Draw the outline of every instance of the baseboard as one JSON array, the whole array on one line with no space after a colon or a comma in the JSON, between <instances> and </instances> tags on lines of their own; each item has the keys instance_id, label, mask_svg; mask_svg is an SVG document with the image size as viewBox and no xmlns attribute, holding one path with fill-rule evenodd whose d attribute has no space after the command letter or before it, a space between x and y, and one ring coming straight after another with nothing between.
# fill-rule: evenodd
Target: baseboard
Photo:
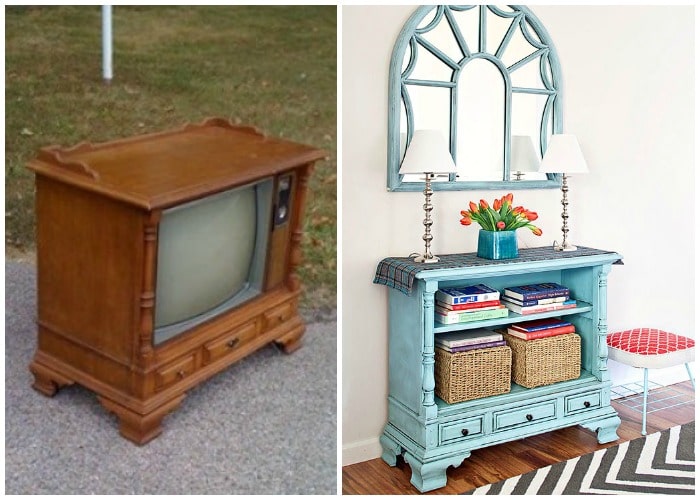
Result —
<instances>
[{"instance_id":1,"label":"baseboard","mask_svg":"<svg viewBox=\"0 0 700 500\"><path fill-rule=\"evenodd\" d=\"M344 466L366 461L380 457L382 452L379 437L374 437L369 439L346 444L342 448L342 465Z\"/></svg>"}]
</instances>

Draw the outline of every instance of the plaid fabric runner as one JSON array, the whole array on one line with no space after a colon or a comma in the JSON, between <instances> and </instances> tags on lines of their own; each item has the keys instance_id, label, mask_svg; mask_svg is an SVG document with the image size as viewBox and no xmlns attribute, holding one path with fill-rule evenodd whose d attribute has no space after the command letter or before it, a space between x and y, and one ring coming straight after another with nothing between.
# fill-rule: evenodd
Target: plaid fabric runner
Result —
<instances>
[{"instance_id":1,"label":"plaid fabric runner","mask_svg":"<svg viewBox=\"0 0 700 500\"><path fill-rule=\"evenodd\" d=\"M440 262L427 264L414 262L413 257L391 257L383 259L378 265L373 283L383 285L397 289L406 294L410 294L415 276L418 272L426 270L446 269L527 262L608 254L615 252L601 250L579 246L576 251L568 252L555 252L550 245L546 247L526 248L520 250L517 258L503 260L490 260L477 257L476 252L456 254L440 255Z\"/></svg>"}]
</instances>

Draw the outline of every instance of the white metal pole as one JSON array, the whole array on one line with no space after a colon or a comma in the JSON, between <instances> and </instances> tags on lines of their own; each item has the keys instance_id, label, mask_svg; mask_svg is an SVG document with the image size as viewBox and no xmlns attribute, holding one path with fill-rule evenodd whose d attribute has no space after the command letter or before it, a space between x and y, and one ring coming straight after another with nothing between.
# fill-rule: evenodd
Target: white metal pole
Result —
<instances>
[{"instance_id":1,"label":"white metal pole","mask_svg":"<svg viewBox=\"0 0 700 500\"><path fill-rule=\"evenodd\" d=\"M113 75L112 70L112 6L106 5L102 7L102 52L103 74L103 78L106 83L110 83Z\"/></svg>"}]
</instances>

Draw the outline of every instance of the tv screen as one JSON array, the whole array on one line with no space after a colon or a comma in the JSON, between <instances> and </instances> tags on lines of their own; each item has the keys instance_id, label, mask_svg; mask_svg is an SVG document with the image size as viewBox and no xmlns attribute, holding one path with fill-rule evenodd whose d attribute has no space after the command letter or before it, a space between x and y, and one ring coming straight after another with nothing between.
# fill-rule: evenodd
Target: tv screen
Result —
<instances>
[{"instance_id":1,"label":"tv screen","mask_svg":"<svg viewBox=\"0 0 700 500\"><path fill-rule=\"evenodd\" d=\"M262 291L267 250L267 238L271 222L272 178L240 187L164 211L159 226L155 305L155 325L154 343L160 343L184 331L258 295Z\"/></svg>"}]
</instances>

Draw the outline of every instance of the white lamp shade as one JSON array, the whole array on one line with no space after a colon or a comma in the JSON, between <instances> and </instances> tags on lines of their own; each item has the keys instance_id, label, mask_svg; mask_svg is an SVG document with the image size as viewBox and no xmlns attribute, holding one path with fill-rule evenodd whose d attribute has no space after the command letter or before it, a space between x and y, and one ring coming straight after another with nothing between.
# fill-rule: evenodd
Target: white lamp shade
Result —
<instances>
[{"instance_id":1,"label":"white lamp shade","mask_svg":"<svg viewBox=\"0 0 700 500\"><path fill-rule=\"evenodd\" d=\"M457 172L456 166L449 150L447 142L441 132L437 130L416 130L413 135L400 169L399 174L416 174L435 173L440 174L453 173Z\"/></svg>"},{"instance_id":2,"label":"white lamp shade","mask_svg":"<svg viewBox=\"0 0 700 500\"><path fill-rule=\"evenodd\" d=\"M531 136L526 136L516 135L512 137L510 171L527 172L537 172L540 165L540 162Z\"/></svg>"},{"instance_id":3,"label":"white lamp shade","mask_svg":"<svg viewBox=\"0 0 700 500\"><path fill-rule=\"evenodd\" d=\"M552 173L563 173L567 174L578 173L588 173L587 165L575 136L570 134L556 134L551 136L547 149L540 166L539 172Z\"/></svg>"}]
</instances>

